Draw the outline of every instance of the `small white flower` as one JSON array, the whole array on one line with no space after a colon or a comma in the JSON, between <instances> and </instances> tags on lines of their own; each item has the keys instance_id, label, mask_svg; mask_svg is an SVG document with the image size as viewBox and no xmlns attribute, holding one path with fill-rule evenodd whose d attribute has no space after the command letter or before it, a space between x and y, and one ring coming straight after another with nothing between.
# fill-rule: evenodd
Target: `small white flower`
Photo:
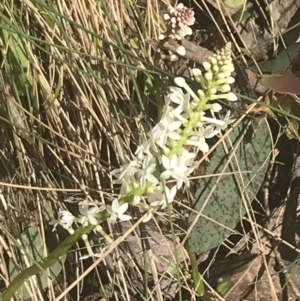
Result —
<instances>
[{"instance_id":1,"label":"small white flower","mask_svg":"<svg viewBox=\"0 0 300 301\"><path fill-rule=\"evenodd\" d=\"M181 88L175 87L170 87L170 89L172 93L167 96L170 100L172 102L178 105L178 106L173 112L173 113L177 118L181 119L182 118L178 115L183 111L187 112L189 110L190 106L190 96L188 93L184 94Z\"/></svg>"},{"instance_id":2,"label":"small white flower","mask_svg":"<svg viewBox=\"0 0 300 301\"><path fill-rule=\"evenodd\" d=\"M58 224L62 226L63 228L67 229L71 228L71 227L73 223L75 218L69 211L65 210L63 210L59 209L59 213L58 220L51 221L49 224L54 225L53 231L55 230Z\"/></svg>"},{"instance_id":3,"label":"small white flower","mask_svg":"<svg viewBox=\"0 0 300 301\"><path fill-rule=\"evenodd\" d=\"M207 143L206 142L204 137L196 136L191 136L187 141L187 145L195 146L201 151L204 153L207 153L209 151L209 147Z\"/></svg>"},{"instance_id":4,"label":"small white flower","mask_svg":"<svg viewBox=\"0 0 300 301\"><path fill-rule=\"evenodd\" d=\"M197 130L192 132L191 135L187 141L187 145L190 145L198 147L200 151L201 151L204 153L208 152L209 148L208 145L205 140L211 138L217 134L217 133L214 132L215 127L213 125L209 125L205 127L202 125L200 123L197 129Z\"/></svg>"},{"instance_id":5,"label":"small white flower","mask_svg":"<svg viewBox=\"0 0 300 301\"><path fill-rule=\"evenodd\" d=\"M204 116L201 119L202 123L203 121L205 122L216 125L220 126L224 126L225 124L225 122L221 120L217 120L219 119Z\"/></svg>"},{"instance_id":6,"label":"small white flower","mask_svg":"<svg viewBox=\"0 0 300 301\"><path fill-rule=\"evenodd\" d=\"M119 219L123 221L127 221L131 219L132 217L129 215L127 215L123 214L127 211L128 207L128 203L123 203L125 204L120 205L118 199L114 199L111 206L108 205L107 208L108 213L112 214L111 215L108 219L111 223L115 223L117 219Z\"/></svg>"},{"instance_id":7,"label":"small white flower","mask_svg":"<svg viewBox=\"0 0 300 301\"><path fill-rule=\"evenodd\" d=\"M178 157L175 153L170 160L167 156L163 155L162 156L162 164L165 169L165 170L160 176L161 178L166 180L172 176L175 179L181 178L185 173L187 168L185 165L180 162L179 161Z\"/></svg>"},{"instance_id":8,"label":"small white flower","mask_svg":"<svg viewBox=\"0 0 300 301\"><path fill-rule=\"evenodd\" d=\"M147 181L151 182L153 184L158 184L159 181L158 180L152 173L155 171L156 167L156 163L150 157L146 157L143 162L142 169L141 168L138 172L138 174L140 178L140 184L142 188L145 188Z\"/></svg>"},{"instance_id":9,"label":"small white flower","mask_svg":"<svg viewBox=\"0 0 300 301\"><path fill-rule=\"evenodd\" d=\"M151 219L153 216L153 212L148 212L148 213L145 218L144 218L142 222L145 223L146 223L151 220Z\"/></svg>"},{"instance_id":10,"label":"small white flower","mask_svg":"<svg viewBox=\"0 0 300 301\"><path fill-rule=\"evenodd\" d=\"M215 127L218 128L216 129L220 131L221 130L225 130L228 126L229 125L233 123L234 121L235 123L235 119L231 119L231 115L230 117L231 113L230 110L228 110L223 120L224 124L223 126L219 126Z\"/></svg>"},{"instance_id":11,"label":"small white flower","mask_svg":"<svg viewBox=\"0 0 300 301\"><path fill-rule=\"evenodd\" d=\"M187 165L185 166L190 167L193 163L195 159L196 155L196 153L192 153L188 151L185 149L183 149L181 155L179 157L179 162L182 164Z\"/></svg>"},{"instance_id":12,"label":"small white flower","mask_svg":"<svg viewBox=\"0 0 300 301\"><path fill-rule=\"evenodd\" d=\"M170 123L167 119L163 119L154 127L151 133L151 135L153 139L156 144L163 148L166 144L166 143L169 138L172 140L178 140L182 137L181 136L177 131L180 127L183 124L179 121L175 121Z\"/></svg>"},{"instance_id":13,"label":"small white flower","mask_svg":"<svg viewBox=\"0 0 300 301\"><path fill-rule=\"evenodd\" d=\"M237 96L234 93L230 92L228 93L222 94L218 94L210 95L210 99L213 100L221 99L225 99L229 101L235 101L237 100Z\"/></svg>"},{"instance_id":14,"label":"small white flower","mask_svg":"<svg viewBox=\"0 0 300 301\"><path fill-rule=\"evenodd\" d=\"M175 122L174 109L171 105L170 107L170 100L167 95L166 97L165 95L165 106L163 108L162 113L161 120L160 122L172 123L174 120ZM149 132L151 133L153 130Z\"/></svg>"},{"instance_id":15,"label":"small white flower","mask_svg":"<svg viewBox=\"0 0 300 301\"><path fill-rule=\"evenodd\" d=\"M213 103L212 105L211 103L211 109L213 112L217 112L221 111L222 107L221 105L217 103Z\"/></svg>"},{"instance_id":16,"label":"small white flower","mask_svg":"<svg viewBox=\"0 0 300 301\"><path fill-rule=\"evenodd\" d=\"M156 207L160 206L162 208L160 209L165 209L168 205L172 203L174 199L177 192L177 188L178 187L174 186L170 189L166 186L164 187L164 191L162 191L161 198L151 202L150 203L151 206Z\"/></svg>"},{"instance_id":17,"label":"small white flower","mask_svg":"<svg viewBox=\"0 0 300 301\"><path fill-rule=\"evenodd\" d=\"M137 171L140 164L140 162L136 160L134 160L130 162L121 166L119 169L116 169L111 172L111 175L115 176L118 180L114 181L114 183L121 183L123 178L124 178L129 175L134 175Z\"/></svg>"},{"instance_id":18,"label":"small white flower","mask_svg":"<svg viewBox=\"0 0 300 301\"><path fill-rule=\"evenodd\" d=\"M97 218L96 220L95 214L99 212L99 209L95 206L89 208L89 206L88 202L81 202L83 203L79 206L79 210L81 214L79 217L80 221L80 222L83 226L84 227L88 226L88 224L97 225L98 223Z\"/></svg>"},{"instance_id":19,"label":"small white flower","mask_svg":"<svg viewBox=\"0 0 300 301\"><path fill-rule=\"evenodd\" d=\"M184 183L185 185L185 186L189 188L190 186L189 176L194 170L194 168L192 167L188 168L187 168L185 172L182 176L177 178L176 186L178 190L179 189L181 188Z\"/></svg>"},{"instance_id":20,"label":"small white flower","mask_svg":"<svg viewBox=\"0 0 300 301\"><path fill-rule=\"evenodd\" d=\"M136 154L138 158L141 162L144 158L144 154L145 154L149 157L153 157L154 154L158 151L157 147L152 138L150 138L142 143L142 145L138 146L137 151L136 149L135 156Z\"/></svg>"}]
</instances>

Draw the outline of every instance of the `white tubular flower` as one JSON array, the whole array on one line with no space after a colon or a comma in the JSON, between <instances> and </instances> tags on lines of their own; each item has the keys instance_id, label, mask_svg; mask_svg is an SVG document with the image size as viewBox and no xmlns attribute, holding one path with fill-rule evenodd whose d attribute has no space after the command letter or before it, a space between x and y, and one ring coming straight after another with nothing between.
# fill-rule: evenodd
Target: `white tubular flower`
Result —
<instances>
[{"instance_id":1,"label":"white tubular flower","mask_svg":"<svg viewBox=\"0 0 300 301\"><path fill-rule=\"evenodd\" d=\"M111 216L107 219L113 224L114 223L119 219L123 221L127 221L133 218L129 215L123 214L127 211L128 207L128 203L123 203L125 204L120 205L118 199L114 199L111 206L108 205L107 208L108 214L109 212Z\"/></svg>"},{"instance_id":2,"label":"white tubular flower","mask_svg":"<svg viewBox=\"0 0 300 301\"><path fill-rule=\"evenodd\" d=\"M96 225L98 224L98 222L95 216L95 214L99 212L99 209L95 206L89 207L89 203L85 201L86 202L81 202L83 203L79 206L79 210L81 214L79 217L81 225L84 227L88 226L89 224Z\"/></svg>"},{"instance_id":3,"label":"white tubular flower","mask_svg":"<svg viewBox=\"0 0 300 301\"><path fill-rule=\"evenodd\" d=\"M185 177L185 174L187 170L188 169L186 165L182 164L182 162L180 162L178 157L175 153L170 160L167 156L163 155L162 156L162 164L165 169L165 170L160 176L161 178L165 180L170 178L171 176L175 179L178 180Z\"/></svg>"},{"instance_id":4,"label":"white tubular flower","mask_svg":"<svg viewBox=\"0 0 300 301\"><path fill-rule=\"evenodd\" d=\"M191 135L187 141L187 144L190 145L198 147L200 151L201 151L204 153L208 152L209 148L208 144L207 144L205 139L207 139L211 138L217 134L217 133L214 132L215 127L213 125L209 125L205 127L203 125L199 125L197 129L197 131L193 131L191 134Z\"/></svg>"},{"instance_id":5,"label":"white tubular flower","mask_svg":"<svg viewBox=\"0 0 300 301\"><path fill-rule=\"evenodd\" d=\"M162 188L161 184L160 184L147 190L148 200L149 203L152 204L162 200L164 197L163 189ZM152 207L154 207L153 204Z\"/></svg>"},{"instance_id":6,"label":"white tubular flower","mask_svg":"<svg viewBox=\"0 0 300 301\"><path fill-rule=\"evenodd\" d=\"M230 101L236 101L237 99L237 97L234 93L230 92L226 94L219 94L211 95L210 98L211 100L224 99Z\"/></svg>"},{"instance_id":7,"label":"white tubular flower","mask_svg":"<svg viewBox=\"0 0 300 301\"><path fill-rule=\"evenodd\" d=\"M163 192L162 190L161 199L158 199L155 201L150 202L150 206L155 207L161 207L161 209L165 209L168 205L172 203L174 199L177 192L177 187L175 186L173 186L170 190L166 185Z\"/></svg>"},{"instance_id":8,"label":"white tubular flower","mask_svg":"<svg viewBox=\"0 0 300 301\"><path fill-rule=\"evenodd\" d=\"M221 120L215 119L217 118L212 118L204 116L201 118L201 122L204 122L220 126L224 126L225 124L225 122Z\"/></svg>"},{"instance_id":9,"label":"white tubular flower","mask_svg":"<svg viewBox=\"0 0 300 301\"><path fill-rule=\"evenodd\" d=\"M123 178L127 177L125 176L130 176L134 175L137 171L139 166L140 166L140 162L137 160L135 160L123 165L118 169L112 171L111 174L117 178L118 179L113 182L116 183L122 183Z\"/></svg>"},{"instance_id":10,"label":"white tubular flower","mask_svg":"<svg viewBox=\"0 0 300 301\"><path fill-rule=\"evenodd\" d=\"M155 158L154 160L148 156L146 156L143 162L142 169L141 168L138 172L138 174L140 178L140 184L142 188L145 188L147 181L148 181L155 185L159 183L158 179L152 174L155 171L156 167Z\"/></svg>"},{"instance_id":11,"label":"white tubular flower","mask_svg":"<svg viewBox=\"0 0 300 301\"><path fill-rule=\"evenodd\" d=\"M174 113L174 109L171 105L170 107L170 99L167 97L165 97L165 100L166 104L163 108L162 113L161 120L160 122L172 123L176 119ZM150 132L151 134L151 131Z\"/></svg>"},{"instance_id":12,"label":"white tubular flower","mask_svg":"<svg viewBox=\"0 0 300 301\"><path fill-rule=\"evenodd\" d=\"M209 151L209 147L205 140L205 138L200 136L191 136L187 141L187 145L195 146L196 147L201 151L204 153L207 153Z\"/></svg>"},{"instance_id":13,"label":"white tubular flower","mask_svg":"<svg viewBox=\"0 0 300 301\"><path fill-rule=\"evenodd\" d=\"M177 180L176 185L177 189L180 189L183 185L184 183L185 185L185 186L189 188L190 186L190 182L189 178L190 174L195 170L193 169L195 168L191 167L185 170L184 174L177 178L175 179Z\"/></svg>"},{"instance_id":14,"label":"white tubular flower","mask_svg":"<svg viewBox=\"0 0 300 301\"><path fill-rule=\"evenodd\" d=\"M182 137L181 136L177 131L180 127L182 123L179 121L174 121L170 123L167 119L163 119L155 126L151 132L151 137L157 145L163 148L166 144L168 140L169 139L174 140L178 140Z\"/></svg>"},{"instance_id":15,"label":"white tubular flower","mask_svg":"<svg viewBox=\"0 0 300 301\"><path fill-rule=\"evenodd\" d=\"M65 210L63 210L59 209L59 213L58 220L50 221L49 225L54 225L53 230L54 232L57 226L57 225L61 225L63 228L67 229L71 229L73 223L75 219L75 218L69 211Z\"/></svg>"},{"instance_id":16,"label":"white tubular flower","mask_svg":"<svg viewBox=\"0 0 300 301\"><path fill-rule=\"evenodd\" d=\"M142 145L138 146L137 150L136 150L135 154L139 160L139 161L143 161L145 155L147 155L149 157L153 157L154 154L158 152L157 146L156 145L152 138L149 139L142 143Z\"/></svg>"},{"instance_id":17,"label":"white tubular flower","mask_svg":"<svg viewBox=\"0 0 300 301\"><path fill-rule=\"evenodd\" d=\"M223 120L224 124L223 126L219 126L215 127L218 128L216 129L220 131L221 130L225 130L228 126L229 125L233 123L234 121L235 123L235 119L231 119L231 115L230 117L231 113L229 109L229 112L228 110Z\"/></svg>"},{"instance_id":18,"label":"white tubular flower","mask_svg":"<svg viewBox=\"0 0 300 301\"><path fill-rule=\"evenodd\" d=\"M184 149L183 149L180 156L179 157L179 162L182 164L186 165L188 167L192 166L193 163L196 157L196 153L192 153Z\"/></svg>"},{"instance_id":19,"label":"white tubular flower","mask_svg":"<svg viewBox=\"0 0 300 301\"><path fill-rule=\"evenodd\" d=\"M178 119L178 115L176 115L173 113L178 112L178 113L183 111L187 113L190 107L190 96L188 93L184 94L182 90L182 89L175 87L170 87L171 93L167 97L170 101L178 105L176 109L172 112Z\"/></svg>"}]
</instances>

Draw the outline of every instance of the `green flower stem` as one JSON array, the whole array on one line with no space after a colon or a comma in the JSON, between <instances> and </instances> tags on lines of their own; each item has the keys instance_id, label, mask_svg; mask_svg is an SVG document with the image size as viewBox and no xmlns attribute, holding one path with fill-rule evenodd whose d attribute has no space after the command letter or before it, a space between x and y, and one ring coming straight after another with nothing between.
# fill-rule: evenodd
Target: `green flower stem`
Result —
<instances>
[{"instance_id":1,"label":"green flower stem","mask_svg":"<svg viewBox=\"0 0 300 301\"><path fill-rule=\"evenodd\" d=\"M65 254L66 254L71 247L79 240L82 238L82 235L88 234L97 226L89 224L89 225L83 228L81 227L75 231L73 235L68 236L55 250L50 253L48 257L41 261L33 264L31 267L27 268L15 277L11 282L8 287L0 296L0 301L8 301L13 297L15 293L28 278L39 273L41 270L45 270L49 268ZM99 220L99 224L105 220L109 217L109 213L106 211L101 212L101 217Z\"/></svg>"},{"instance_id":2,"label":"green flower stem","mask_svg":"<svg viewBox=\"0 0 300 301\"><path fill-rule=\"evenodd\" d=\"M202 278L201 274L199 273L198 268L196 257L194 252L192 252L188 251L191 263L192 269L192 277L195 291L200 295L198 296L203 296L205 292L204 284Z\"/></svg>"},{"instance_id":3,"label":"green flower stem","mask_svg":"<svg viewBox=\"0 0 300 301\"><path fill-rule=\"evenodd\" d=\"M188 138L198 122L201 121L201 114L207 102L210 100L208 96L206 96L200 99L198 97L197 101L199 102L197 106L191 114L188 123L184 129L181 134L182 136L181 140L176 141L174 146L168 155L169 159L170 158L175 154L180 154L181 151L183 147L186 143Z\"/></svg>"}]
</instances>

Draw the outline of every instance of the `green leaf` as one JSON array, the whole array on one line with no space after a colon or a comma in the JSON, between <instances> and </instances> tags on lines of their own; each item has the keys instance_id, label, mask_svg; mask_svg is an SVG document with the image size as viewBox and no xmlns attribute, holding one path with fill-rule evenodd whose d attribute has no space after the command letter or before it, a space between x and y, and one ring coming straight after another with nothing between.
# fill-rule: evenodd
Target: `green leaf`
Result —
<instances>
[{"instance_id":1,"label":"green leaf","mask_svg":"<svg viewBox=\"0 0 300 301\"><path fill-rule=\"evenodd\" d=\"M247 11L246 11L242 8L239 10L231 16L232 20L236 22L239 22L244 21L251 17L251 14Z\"/></svg>"},{"instance_id":2,"label":"green leaf","mask_svg":"<svg viewBox=\"0 0 300 301\"><path fill-rule=\"evenodd\" d=\"M263 75L259 81L263 86L276 92L300 95L300 78L296 77L297 76L292 73L287 71L281 71L283 72L277 74Z\"/></svg>"},{"instance_id":3,"label":"green leaf","mask_svg":"<svg viewBox=\"0 0 300 301\"><path fill-rule=\"evenodd\" d=\"M229 287L230 286L228 281L225 281L221 283L217 286L216 290L218 294L219 293L221 295L223 295L228 291Z\"/></svg>"},{"instance_id":4,"label":"green leaf","mask_svg":"<svg viewBox=\"0 0 300 301\"><path fill-rule=\"evenodd\" d=\"M193 268L192 271L192 276L193 280L194 288L199 295L199 296L203 296L205 292L205 289L203 280L201 275L198 270L198 268Z\"/></svg>"},{"instance_id":5,"label":"green leaf","mask_svg":"<svg viewBox=\"0 0 300 301\"><path fill-rule=\"evenodd\" d=\"M133 49L139 49L139 46L136 38L129 38L129 43Z\"/></svg>"},{"instance_id":6,"label":"green leaf","mask_svg":"<svg viewBox=\"0 0 300 301\"><path fill-rule=\"evenodd\" d=\"M167 272L176 277L180 271L179 272L179 267L176 265L170 265L169 267L168 265Z\"/></svg>"},{"instance_id":7,"label":"green leaf","mask_svg":"<svg viewBox=\"0 0 300 301\"><path fill-rule=\"evenodd\" d=\"M203 253L221 244L231 233L246 212L243 204L242 199L246 199L249 203L249 208L251 202L255 197L263 181L268 167L269 157L271 150L271 139L267 124L264 120L258 119L244 119L239 125L235 127L228 137L224 139L224 144L220 144L217 149L211 160L206 173L213 176L204 179L201 182L194 201L194 210L202 212L195 225L189 238L189 247L192 252ZM189 223L192 224L197 216L196 212L191 214L189 218ZM208 198L208 202L203 210L202 207ZM214 176L216 174L223 174L219 176Z\"/></svg>"},{"instance_id":8,"label":"green leaf","mask_svg":"<svg viewBox=\"0 0 300 301\"><path fill-rule=\"evenodd\" d=\"M38 261L42 260L44 257L43 251L44 249L42 241L40 235L38 227L34 226L29 228L21 234L21 242L23 249L26 252L27 260L31 261L31 264ZM51 266L49 270L49 275L45 270L38 273L37 283L42 290L48 287L48 276L53 280L57 277L60 272L62 268L61 262L57 261ZM15 297L19 300L23 300L30 299L31 295L23 284L15 293ZM13 280L19 273L17 268L11 259L9 262L9 271L10 279ZM15 254L17 259L16 262L22 262L19 248L15 248ZM63 256L63 261L65 260L65 256Z\"/></svg>"},{"instance_id":9,"label":"green leaf","mask_svg":"<svg viewBox=\"0 0 300 301\"><path fill-rule=\"evenodd\" d=\"M27 58L27 50L26 50L23 42L20 35L14 32L13 33L14 28L8 28L7 20L5 18L5 21L1 19L0 26L2 33L3 47L6 48L8 47L13 54L14 56L19 62L22 67L22 68L26 68L29 66L29 62Z\"/></svg>"},{"instance_id":10,"label":"green leaf","mask_svg":"<svg viewBox=\"0 0 300 301\"><path fill-rule=\"evenodd\" d=\"M272 73L274 74L280 71L286 70L290 65L293 59L299 54L300 50L300 42L292 45L291 45L284 50L279 53L279 54L274 61L274 63L272 69Z\"/></svg>"},{"instance_id":11,"label":"green leaf","mask_svg":"<svg viewBox=\"0 0 300 301\"><path fill-rule=\"evenodd\" d=\"M8 286L6 290L0 295L0 301L5 300L3 301L9 300L13 297L15 293L28 278L39 273L43 270L49 268L63 256L64 256L71 247L81 238L83 234L87 234L91 232L95 227L94 225L88 225L88 226L77 229L74 234L70 235L48 255L48 257L38 262L34 263L28 268L19 273L11 282ZM104 220L106 220L109 216L108 212L104 212L99 222L100 224Z\"/></svg>"},{"instance_id":12,"label":"green leaf","mask_svg":"<svg viewBox=\"0 0 300 301\"><path fill-rule=\"evenodd\" d=\"M5 54L5 58L4 63L7 72L12 75L12 77L19 91L21 91L26 94L26 86L32 86L33 78L31 74L27 72L28 68L30 64L28 57L29 57L28 50L25 42L24 33L19 31L20 29L12 25L10 20L6 17L2 15L0 22L0 37Z\"/></svg>"},{"instance_id":13,"label":"green leaf","mask_svg":"<svg viewBox=\"0 0 300 301\"><path fill-rule=\"evenodd\" d=\"M244 3L247 1L245 0L224 0L224 4L231 8L236 8L241 6L245 4Z\"/></svg>"}]
</instances>

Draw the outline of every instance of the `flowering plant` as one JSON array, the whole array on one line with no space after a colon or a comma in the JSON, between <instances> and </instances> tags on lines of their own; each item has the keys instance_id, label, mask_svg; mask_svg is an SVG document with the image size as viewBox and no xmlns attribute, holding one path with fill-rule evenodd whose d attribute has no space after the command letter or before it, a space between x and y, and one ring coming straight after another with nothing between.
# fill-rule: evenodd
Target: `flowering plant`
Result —
<instances>
[{"instance_id":1,"label":"flowering plant","mask_svg":"<svg viewBox=\"0 0 300 301\"><path fill-rule=\"evenodd\" d=\"M165 25L166 29L165 32L159 35L159 40L164 40L165 38L169 38L180 41L193 32L190 26L192 26L195 22L194 11L190 8L185 7L182 3L179 3L174 9L171 5L168 9L168 13L164 14L164 19L166 23ZM178 56L169 50L169 55L166 56L162 56L162 58L168 58L172 61L178 60ZM176 48L176 52L180 55L184 56L186 52L185 48L181 44Z\"/></svg>"},{"instance_id":2,"label":"flowering plant","mask_svg":"<svg viewBox=\"0 0 300 301\"><path fill-rule=\"evenodd\" d=\"M116 220L126 221L132 218L129 214L125 214L130 205L138 207L142 210L149 212L143 222L149 221L155 212L167 208L174 201L176 194L183 186L190 187L189 176L193 173L195 166L194 162L198 150L204 153L209 151L207 140L219 134L233 121L230 117L230 111L227 112L223 120L215 118L215 113L222 109L221 105L213 101L220 99L231 101L237 100L236 95L231 92L231 84L235 82L231 74L234 70L231 55L231 47L229 43L223 49L210 58L209 62L202 63L204 71L197 69L192 70L195 80L202 86L196 93L191 89L183 78L179 77L175 78L176 86L169 87L169 92L165 97L165 103L160 121L148 132L148 139L139 145L135 153L136 157L131 161L112 171L112 175L116 178L113 183L121 185L119 196L113 200L112 204L100 209L93 205L86 202L82 202L79 209L81 216L75 217L68 211L60 211L58 220L52 222L55 227L59 224L71 232L74 232L72 226L75 221L85 226L93 225L95 231L99 231L110 241L109 237L103 233L100 222L106 219L115 224ZM89 255L84 257L100 255L93 253L85 235L84 238Z\"/></svg>"}]
</instances>

